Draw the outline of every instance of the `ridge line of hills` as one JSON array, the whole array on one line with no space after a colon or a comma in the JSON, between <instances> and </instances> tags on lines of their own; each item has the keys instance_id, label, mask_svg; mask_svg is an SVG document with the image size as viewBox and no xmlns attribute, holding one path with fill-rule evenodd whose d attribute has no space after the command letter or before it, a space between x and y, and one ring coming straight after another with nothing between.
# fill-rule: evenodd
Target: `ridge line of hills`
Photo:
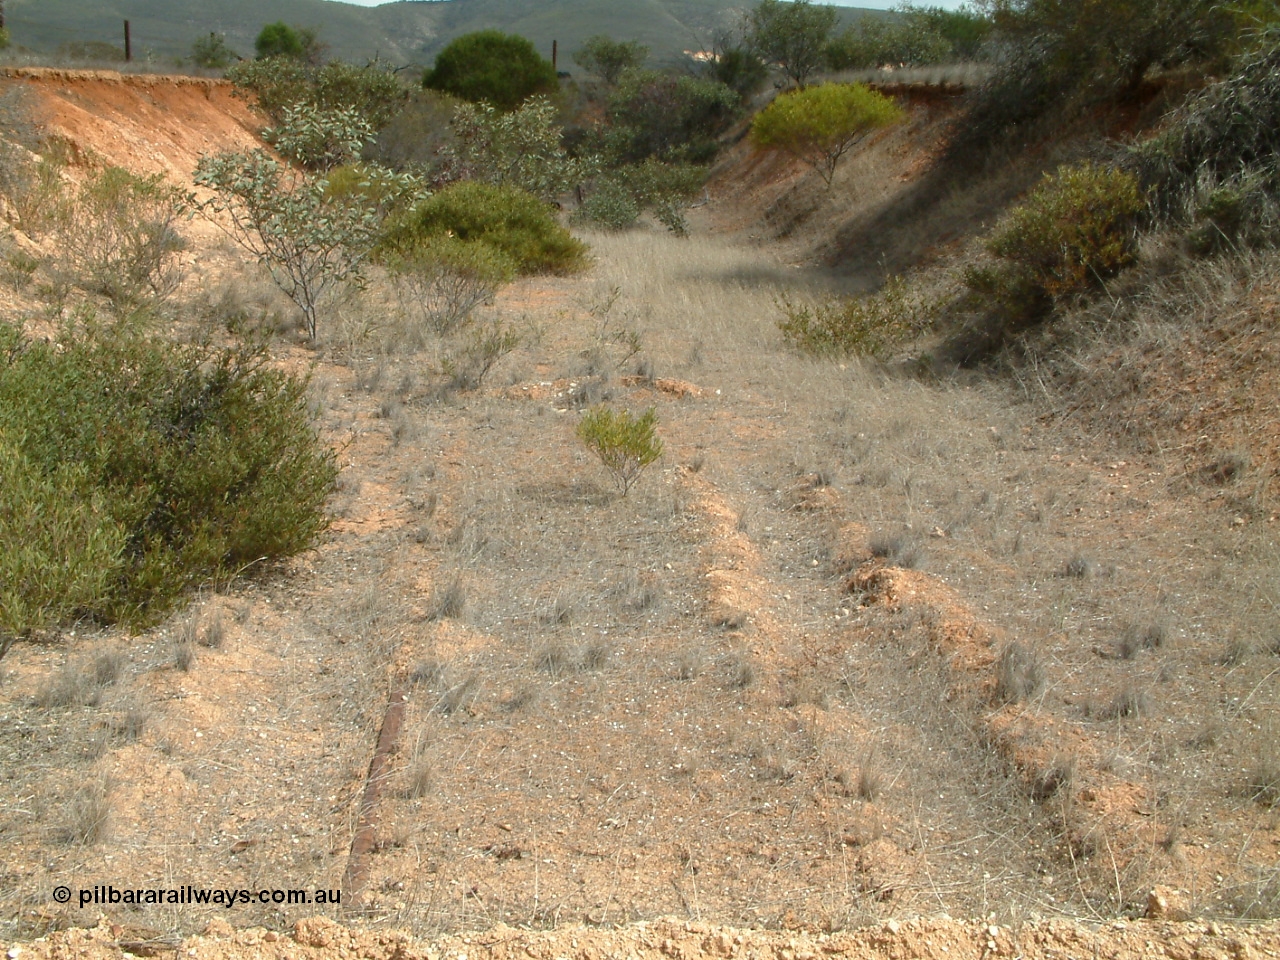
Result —
<instances>
[{"instance_id":1,"label":"ridge line of hills","mask_svg":"<svg viewBox=\"0 0 1280 960\"><path fill-rule=\"evenodd\" d=\"M699 47L734 27L751 4L745 0L406 0L370 8L331 0L8 0L5 21L15 47L47 55L81 46L109 55L113 48L123 53L123 20L129 20L134 58L167 64L190 55L192 42L211 32L224 35L227 44L242 56L252 56L256 36L264 24L279 21L316 29L331 56L359 63L377 57L398 65L428 65L451 38L476 30L494 28L528 37L549 58L553 41L559 42L559 69L575 70L570 56L589 36L605 33L619 39L636 39L650 47L652 63L661 65L682 59L684 50ZM842 24L880 12L838 6Z\"/></svg>"}]
</instances>

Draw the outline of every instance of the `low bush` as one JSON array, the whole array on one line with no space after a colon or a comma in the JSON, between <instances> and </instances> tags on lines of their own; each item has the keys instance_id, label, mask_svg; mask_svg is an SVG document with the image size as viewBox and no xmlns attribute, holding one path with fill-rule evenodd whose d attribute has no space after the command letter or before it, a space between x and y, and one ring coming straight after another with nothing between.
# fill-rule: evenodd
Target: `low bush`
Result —
<instances>
[{"instance_id":1,"label":"low bush","mask_svg":"<svg viewBox=\"0 0 1280 960\"><path fill-rule=\"evenodd\" d=\"M617 167L598 177L575 215L575 219L614 229L624 229L634 224L644 209L652 210L661 223L678 236L687 234L687 221L683 212L690 201L700 190L706 178L706 168L686 164L663 163L651 158L641 163Z\"/></svg>"},{"instance_id":2,"label":"low bush","mask_svg":"<svg viewBox=\"0 0 1280 960\"><path fill-rule=\"evenodd\" d=\"M445 392L468 391L479 389L484 379L496 363L520 345L520 335L508 324L499 319L492 319L469 329L453 351L446 353L442 358L442 368L446 378Z\"/></svg>"},{"instance_id":3,"label":"low bush","mask_svg":"<svg viewBox=\"0 0 1280 960\"><path fill-rule=\"evenodd\" d=\"M652 407L637 417L624 410L617 411L601 406L588 411L580 421L577 430L578 437L600 460L608 470L624 496L638 480L645 469L662 455L664 445L656 433L657 414Z\"/></svg>"},{"instance_id":4,"label":"low bush","mask_svg":"<svg viewBox=\"0 0 1280 960\"><path fill-rule=\"evenodd\" d=\"M245 346L226 351L204 346L169 344L127 324L104 326L86 322L64 330L55 342L28 338L15 323L0 325L0 542L0 644L81 615L136 625L153 621L170 609L185 589L209 579L231 575L252 562L286 556L310 545L327 524L324 506L336 476L332 453L321 445L310 423L306 383L268 368L263 350Z\"/></svg>"},{"instance_id":5,"label":"low bush","mask_svg":"<svg viewBox=\"0 0 1280 960\"><path fill-rule=\"evenodd\" d=\"M190 60L196 66L208 69L224 69L240 59L238 54L227 45L225 35L211 31L208 35L197 38L191 45Z\"/></svg>"},{"instance_id":6,"label":"low bush","mask_svg":"<svg viewBox=\"0 0 1280 960\"><path fill-rule=\"evenodd\" d=\"M418 204L410 213L396 220L385 232L381 245L384 257L413 258L415 249L426 243L449 239L459 243L484 245L508 260L518 274L570 273L585 267L587 247L557 222L550 205L515 187L464 181L449 186Z\"/></svg>"},{"instance_id":7,"label":"low bush","mask_svg":"<svg viewBox=\"0 0 1280 960\"><path fill-rule=\"evenodd\" d=\"M1117 169L1088 163L1064 168L1046 176L1026 200L1007 214L986 243L987 250L1001 261L995 266L969 268L964 281L992 313L1014 326L1041 318L1053 305L1079 297L1136 260L1138 218L1146 206L1134 175Z\"/></svg>"},{"instance_id":8,"label":"low bush","mask_svg":"<svg viewBox=\"0 0 1280 960\"><path fill-rule=\"evenodd\" d=\"M1161 134L1134 148L1127 163L1151 193L1153 212L1162 219L1187 225L1192 252L1207 255L1232 244L1256 246L1277 242L1280 233L1280 43L1274 42L1243 56L1231 75L1198 93L1173 115Z\"/></svg>"},{"instance_id":9,"label":"low bush","mask_svg":"<svg viewBox=\"0 0 1280 960\"><path fill-rule=\"evenodd\" d=\"M0 192L9 202L10 216L16 216L18 228L30 235L40 235L47 229L60 211L66 190L63 174L66 164L64 156L57 150L47 149L44 155L38 156L9 141L0 141Z\"/></svg>"},{"instance_id":10,"label":"low bush","mask_svg":"<svg viewBox=\"0 0 1280 960\"><path fill-rule=\"evenodd\" d=\"M393 281L410 319L419 323L437 334L446 335L467 323L476 307L493 297L501 286L514 275L514 266L510 259L488 244L468 244L446 237L427 240L416 246L409 256L393 258L389 264Z\"/></svg>"},{"instance_id":11,"label":"low bush","mask_svg":"<svg viewBox=\"0 0 1280 960\"><path fill-rule=\"evenodd\" d=\"M894 277L876 294L857 298L833 300L818 304L799 304L784 296L779 298L778 305L783 315L777 322L785 341L798 350L821 356L862 356L882 358L899 345L925 330L933 318L934 308L918 290L911 287L904 278Z\"/></svg>"},{"instance_id":12,"label":"low bush","mask_svg":"<svg viewBox=\"0 0 1280 960\"><path fill-rule=\"evenodd\" d=\"M997 702L1004 704L1016 703L1033 698L1043 690L1045 682L1043 666L1037 653L1029 647L1017 641L1013 641L1002 650L997 662L995 695Z\"/></svg>"},{"instance_id":13,"label":"low bush","mask_svg":"<svg viewBox=\"0 0 1280 960\"><path fill-rule=\"evenodd\" d=\"M188 208L183 193L166 183L162 175L138 176L118 167L109 167L85 181L73 196L62 195L54 213L54 231L59 240L54 269L64 274L70 282L91 292L106 296L115 306L129 310L150 300L163 299L175 291L182 277L176 256L185 246L175 227Z\"/></svg>"}]
</instances>

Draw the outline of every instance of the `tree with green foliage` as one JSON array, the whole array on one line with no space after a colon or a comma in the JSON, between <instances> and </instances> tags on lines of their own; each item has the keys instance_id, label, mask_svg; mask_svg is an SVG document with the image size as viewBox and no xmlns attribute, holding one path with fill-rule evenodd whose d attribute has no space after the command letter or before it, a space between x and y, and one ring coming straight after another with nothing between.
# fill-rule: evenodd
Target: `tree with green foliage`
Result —
<instances>
[{"instance_id":1,"label":"tree with green foliage","mask_svg":"<svg viewBox=\"0 0 1280 960\"><path fill-rule=\"evenodd\" d=\"M445 149L446 173L453 179L479 180L488 183L516 186L546 201L553 201L594 172L597 165L595 157L569 157L563 145L563 130L556 119L556 108L546 97L535 96L508 113L486 103L458 105L451 121L455 142Z\"/></svg>"},{"instance_id":2,"label":"tree with green foliage","mask_svg":"<svg viewBox=\"0 0 1280 960\"><path fill-rule=\"evenodd\" d=\"M756 53L744 47L729 47L718 53L709 70L711 78L729 87L737 93L742 102L746 102L763 88L768 78L768 68Z\"/></svg>"},{"instance_id":3,"label":"tree with green foliage","mask_svg":"<svg viewBox=\"0 0 1280 960\"><path fill-rule=\"evenodd\" d=\"M825 84L782 94L754 118L750 135L755 146L783 150L816 169L829 187L839 161L851 148L872 131L902 121L906 112L891 99L861 84Z\"/></svg>"},{"instance_id":4,"label":"tree with green foliage","mask_svg":"<svg viewBox=\"0 0 1280 960\"><path fill-rule=\"evenodd\" d=\"M748 47L766 62L777 64L789 80L802 88L808 78L824 64L824 50L837 21L837 13L833 7L814 3L810 0L762 0L747 14Z\"/></svg>"},{"instance_id":5,"label":"tree with green foliage","mask_svg":"<svg viewBox=\"0 0 1280 960\"><path fill-rule=\"evenodd\" d=\"M201 37L194 41L192 45L190 59L194 65L208 69L223 69L240 59L239 55L226 44L225 35L211 32L205 37Z\"/></svg>"},{"instance_id":6,"label":"tree with green foliage","mask_svg":"<svg viewBox=\"0 0 1280 960\"><path fill-rule=\"evenodd\" d=\"M608 85L614 86L625 71L642 69L650 49L636 41L616 41L606 35L595 35L585 41L583 46L572 55L575 63L604 80Z\"/></svg>"},{"instance_id":7,"label":"tree with green foliage","mask_svg":"<svg viewBox=\"0 0 1280 960\"><path fill-rule=\"evenodd\" d=\"M426 88L442 91L472 102L487 102L500 109L511 110L534 95L554 93L559 87L554 66L538 54L532 43L525 38L495 30L483 30L453 39L438 55L433 68L424 75L423 84Z\"/></svg>"},{"instance_id":8,"label":"tree with green foliage","mask_svg":"<svg viewBox=\"0 0 1280 960\"><path fill-rule=\"evenodd\" d=\"M602 134L601 152L612 162L638 162L650 157L672 162L705 163L714 155L716 138L740 112L740 97L731 89L715 79L641 71L626 75L610 97L606 109L607 125Z\"/></svg>"},{"instance_id":9,"label":"tree with green foliage","mask_svg":"<svg viewBox=\"0 0 1280 960\"><path fill-rule=\"evenodd\" d=\"M965 9L951 11L936 7L917 7L906 5L887 16L864 16L841 34L830 41L825 51L828 68L834 70L871 68L889 64L919 65L976 60L983 56L983 45L992 27L992 22L978 12Z\"/></svg>"},{"instance_id":10,"label":"tree with green foliage","mask_svg":"<svg viewBox=\"0 0 1280 960\"><path fill-rule=\"evenodd\" d=\"M331 190L326 179L292 175L283 165L260 150L247 154L227 153L202 157L196 172L195 182L214 191L215 196L201 206L235 241L267 267L275 283L302 311L309 337L316 339L319 314L329 296L349 283L359 283L389 208L396 206L387 191ZM384 177L398 181L400 199L413 195L419 188L413 178L384 172Z\"/></svg>"},{"instance_id":11,"label":"tree with green foliage","mask_svg":"<svg viewBox=\"0 0 1280 960\"><path fill-rule=\"evenodd\" d=\"M255 50L258 59L268 59L274 57L287 57L297 60L307 60L309 51L315 49L316 33L313 29L289 26L281 20L264 26L255 41Z\"/></svg>"},{"instance_id":12,"label":"tree with green foliage","mask_svg":"<svg viewBox=\"0 0 1280 960\"><path fill-rule=\"evenodd\" d=\"M1239 26L1230 4L1217 0L976 0L979 9L989 16L1002 36L1027 51L1040 71L1055 82L1101 94L1132 94L1152 67L1211 59L1231 44Z\"/></svg>"}]
</instances>

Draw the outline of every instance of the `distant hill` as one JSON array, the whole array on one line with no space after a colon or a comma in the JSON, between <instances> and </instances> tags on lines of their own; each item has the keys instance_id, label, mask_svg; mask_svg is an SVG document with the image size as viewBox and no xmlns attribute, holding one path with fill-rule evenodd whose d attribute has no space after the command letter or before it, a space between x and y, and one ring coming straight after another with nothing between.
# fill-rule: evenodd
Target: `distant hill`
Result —
<instances>
[{"instance_id":1,"label":"distant hill","mask_svg":"<svg viewBox=\"0 0 1280 960\"><path fill-rule=\"evenodd\" d=\"M245 57L252 56L256 36L265 23L278 21L318 29L332 56L359 62L378 56L397 65L429 65L437 52L453 37L479 29L494 28L528 37L547 57L558 40L561 70L576 70L570 55L591 35L602 33L624 40L637 39L651 47L653 63L660 65L683 57L683 51L705 46L716 36L731 28L751 5L750 0L408 0L368 8L332 0L6 0L5 19L15 44L43 54L53 54L70 44L123 48L123 20L130 20L134 58L166 63L189 55L193 40L210 32L224 34L228 45ZM837 8L845 22L869 12L852 8Z\"/></svg>"}]
</instances>

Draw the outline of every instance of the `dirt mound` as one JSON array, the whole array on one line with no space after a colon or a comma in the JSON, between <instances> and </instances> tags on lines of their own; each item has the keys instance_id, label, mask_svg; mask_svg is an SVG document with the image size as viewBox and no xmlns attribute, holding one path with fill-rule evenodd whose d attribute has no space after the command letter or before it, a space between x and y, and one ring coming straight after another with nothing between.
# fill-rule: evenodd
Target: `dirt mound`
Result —
<instances>
[{"instance_id":1,"label":"dirt mound","mask_svg":"<svg viewBox=\"0 0 1280 960\"><path fill-rule=\"evenodd\" d=\"M298 921L290 937L264 929L234 930L223 921L212 921L204 935L180 941L150 936L150 932L104 923L94 928L66 931L10 950L9 957L36 960L107 960L135 956L163 956L172 951L195 960L300 960L330 958L381 960L569 960L598 960L623 956L647 960L699 960L703 958L751 958L755 960L817 960L822 957L874 960L986 960L1003 957L1042 960L1063 957L1105 957L1109 960L1150 960L1155 957L1233 960L1275 956L1280 949L1280 924L1258 927L1245 933L1212 925L1118 921L1099 928L1063 921L1051 921L1012 928L984 922L962 922L943 917L889 922L879 926L833 935L813 935L745 930L698 922L660 921L612 929L573 926L542 933L499 926L475 935L422 941L400 933L369 933L343 926L321 916Z\"/></svg>"},{"instance_id":2,"label":"dirt mound","mask_svg":"<svg viewBox=\"0 0 1280 960\"><path fill-rule=\"evenodd\" d=\"M256 134L265 123L244 99L233 95L234 86L225 80L182 76L126 75L106 71L35 68L3 68L0 78L27 91L33 120L45 138L63 141L73 158L85 162L94 157L141 174L162 173L178 182L188 182L201 155L206 152L250 149L263 146Z\"/></svg>"}]
</instances>

